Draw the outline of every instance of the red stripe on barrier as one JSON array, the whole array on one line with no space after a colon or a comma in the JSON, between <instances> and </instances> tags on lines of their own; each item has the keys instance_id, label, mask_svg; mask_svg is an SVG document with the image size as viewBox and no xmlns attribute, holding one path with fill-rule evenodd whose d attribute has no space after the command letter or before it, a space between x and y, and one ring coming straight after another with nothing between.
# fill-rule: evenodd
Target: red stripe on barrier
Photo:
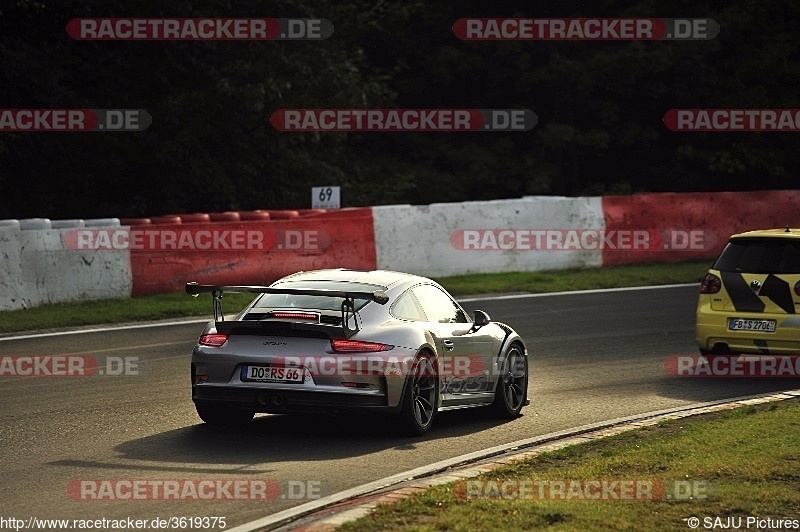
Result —
<instances>
[{"instance_id":1,"label":"red stripe on barrier","mask_svg":"<svg viewBox=\"0 0 800 532\"><path fill-rule=\"evenodd\" d=\"M758 229L778 228L787 226L800 227L800 211L796 208L800 201L800 190L730 192L708 193L662 193L604 197L602 201L607 234L610 231L649 229L654 228L661 232L662 240L658 249L636 250L603 250L602 265L608 265L647 262L673 262L695 259L713 259L719 254L731 234Z\"/></svg>"},{"instance_id":2,"label":"red stripe on barrier","mask_svg":"<svg viewBox=\"0 0 800 532\"><path fill-rule=\"evenodd\" d=\"M130 249L133 286L132 296L181 291L188 280L209 284L268 284L284 276L298 271L340 267L371 270L377 268L372 210L368 208L338 210L307 217L296 217L284 220L196 223L187 227L180 224L147 227L144 231L150 231L139 238L144 245L138 249Z\"/></svg>"}]
</instances>

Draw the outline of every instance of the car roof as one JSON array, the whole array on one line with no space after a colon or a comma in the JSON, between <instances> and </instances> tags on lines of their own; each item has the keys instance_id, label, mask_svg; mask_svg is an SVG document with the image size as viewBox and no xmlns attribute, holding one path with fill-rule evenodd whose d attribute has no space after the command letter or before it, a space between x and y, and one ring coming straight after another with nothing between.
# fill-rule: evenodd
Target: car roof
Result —
<instances>
[{"instance_id":1,"label":"car roof","mask_svg":"<svg viewBox=\"0 0 800 532\"><path fill-rule=\"evenodd\" d=\"M755 230L732 235L730 239L751 238L793 238L795 239L800 238L800 228L785 228L777 229Z\"/></svg>"},{"instance_id":2,"label":"car roof","mask_svg":"<svg viewBox=\"0 0 800 532\"><path fill-rule=\"evenodd\" d=\"M413 280L430 281L430 280L422 277L406 273L384 270L356 270L340 268L341 269L329 269L299 272L280 279L276 282L293 281L337 281L369 284L387 287L388 288L395 284Z\"/></svg>"}]
</instances>

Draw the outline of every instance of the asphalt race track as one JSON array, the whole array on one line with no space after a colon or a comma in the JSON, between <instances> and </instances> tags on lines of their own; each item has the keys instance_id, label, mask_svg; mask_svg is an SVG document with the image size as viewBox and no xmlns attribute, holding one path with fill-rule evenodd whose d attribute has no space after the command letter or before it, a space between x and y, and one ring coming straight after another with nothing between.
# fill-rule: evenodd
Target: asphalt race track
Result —
<instances>
[{"instance_id":1,"label":"asphalt race track","mask_svg":"<svg viewBox=\"0 0 800 532\"><path fill-rule=\"evenodd\" d=\"M693 336L697 286L467 302L467 311L479 308L517 329L527 341L532 358L531 403L520 419L508 422L493 420L478 408L439 415L432 433L418 439L401 436L390 419L260 416L246 430L215 430L199 422L190 399L189 354L202 326L195 324L0 341L0 355L90 355L96 357L138 357L138 375L74 377L0 377L0 517L85 518L225 517L227 528L309 501L299 493L308 489L320 497L436 461L500 444L594 422L697 402L797 388L793 379L675 378L666 375L662 362L672 354L696 354ZM275 480L282 490L269 501L213 500L127 501L85 500L70 492L82 480Z\"/></svg>"}]
</instances>

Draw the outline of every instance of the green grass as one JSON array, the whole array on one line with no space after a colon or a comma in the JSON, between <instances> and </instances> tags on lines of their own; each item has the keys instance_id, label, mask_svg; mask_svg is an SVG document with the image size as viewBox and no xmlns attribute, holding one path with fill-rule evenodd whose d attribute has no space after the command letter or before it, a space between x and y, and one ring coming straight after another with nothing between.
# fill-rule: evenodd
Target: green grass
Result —
<instances>
[{"instance_id":1,"label":"green grass","mask_svg":"<svg viewBox=\"0 0 800 532\"><path fill-rule=\"evenodd\" d=\"M791 401L744 407L725 412L672 421L548 453L494 470L476 478L483 480L657 480L671 487L676 480L704 482L710 497L691 500L511 500L465 499L458 483L439 486L394 503L380 506L370 515L340 527L342 531L375 530L433 531L514 530L689 530L685 519L694 515L702 520L706 517L766 516L797 518L800 508L800 401Z\"/></svg>"},{"instance_id":2,"label":"green grass","mask_svg":"<svg viewBox=\"0 0 800 532\"><path fill-rule=\"evenodd\" d=\"M627 265L592 269L563 270L548 272L520 272L489 274L477 274L438 278L439 282L454 295L459 296L494 293L525 292L534 293L694 282L700 282L709 265L709 261L666 264ZM211 316L211 298L206 294L195 299L182 292L137 298L53 304L27 309L0 312L0 333L4 333L97 324L196 316ZM252 299L252 295L229 293L224 296L223 308L227 314L233 314L241 309Z\"/></svg>"},{"instance_id":3,"label":"green grass","mask_svg":"<svg viewBox=\"0 0 800 532\"><path fill-rule=\"evenodd\" d=\"M210 294L195 298L181 292L128 299L111 299L82 302L53 304L27 309L0 312L0 333L5 333L107 323L119 323L194 316L211 318L213 314ZM251 294L226 293L223 298L223 309L226 315L236 313L254 298Z\"/></svg>"},{"instance_id":4,"label":"green grass","mask_svg":"<svg viewBox=\"0 0 800 532\"><path fill-rule=\"evenodd\" d=\"M463 275L435 279L456 296L494 293L523 292L537 293L638 286L700 282L710 266L710 260L666 264L662 263L616 266L600 268L562 270L546 272L516 272L495 274Z\"/></svg>"}]
</instances>

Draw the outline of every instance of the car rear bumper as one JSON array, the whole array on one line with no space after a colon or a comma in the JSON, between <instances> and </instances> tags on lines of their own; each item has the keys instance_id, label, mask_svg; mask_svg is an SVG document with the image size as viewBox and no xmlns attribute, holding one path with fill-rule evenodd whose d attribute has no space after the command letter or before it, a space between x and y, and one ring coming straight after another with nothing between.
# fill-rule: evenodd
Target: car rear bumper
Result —
<instances>
[{"instance_id":1,"label":"car rear bumper","mask_svg":"<svg viewBox=\"0 0 800 532\"><path fill-rule=\"evenodd\" d=\"M733 312L711 310L709 306L702 303L698 307L696 318L696 342L700 349L722 354L726 352L752 354L778 354L795 355L800 354L800 315L788 314ZM734 317L745 319L767 319L776 321L776 332L744 331L733 331L728 328L729 319Z\"/></svg>"},{"instance_id":2,"label":"car rear bumper","mask_svg":"<svg viewBox=\"0 0 800 532\"><path fill-rule=\"evenodd\" d=\"M197 404L236 408L265 413L286 413L297 412L320 413L334 413L363 410L388 411L396 411L397 407L388 406L385 394L355 394L271 388L237 387L205 385L194 385L192 389L192 399Z\"/></svg>"},{"instance_id":3,"label":"car rear bumper","mask_svg":"<svg viewBox=\"0 0 800 532\"><path fill-rule=\"evenodd\" d=\"M412 367L416 356L414 350L398 347L381 353L351 354L320 353L308 356L286 353L281 347L278 355L251 352L241 354L194 347L191 366L191 379L194 397L199 396L201 400L237 403L236 398L244 398L249 407L261 412L285 411L289 408L310 410L328 405L332 408L399 408L406 380L407 368ZM290 368L302 368L303 382L254 381L243 377L243 366L266 366L274 365ZM260 394L283 394L287 399L287 405L277 405L270 399ZM220 399L219 394L231 396L234 400ZM220 392L213 390L229 390Z\"/></svg>"}]
</instances>

